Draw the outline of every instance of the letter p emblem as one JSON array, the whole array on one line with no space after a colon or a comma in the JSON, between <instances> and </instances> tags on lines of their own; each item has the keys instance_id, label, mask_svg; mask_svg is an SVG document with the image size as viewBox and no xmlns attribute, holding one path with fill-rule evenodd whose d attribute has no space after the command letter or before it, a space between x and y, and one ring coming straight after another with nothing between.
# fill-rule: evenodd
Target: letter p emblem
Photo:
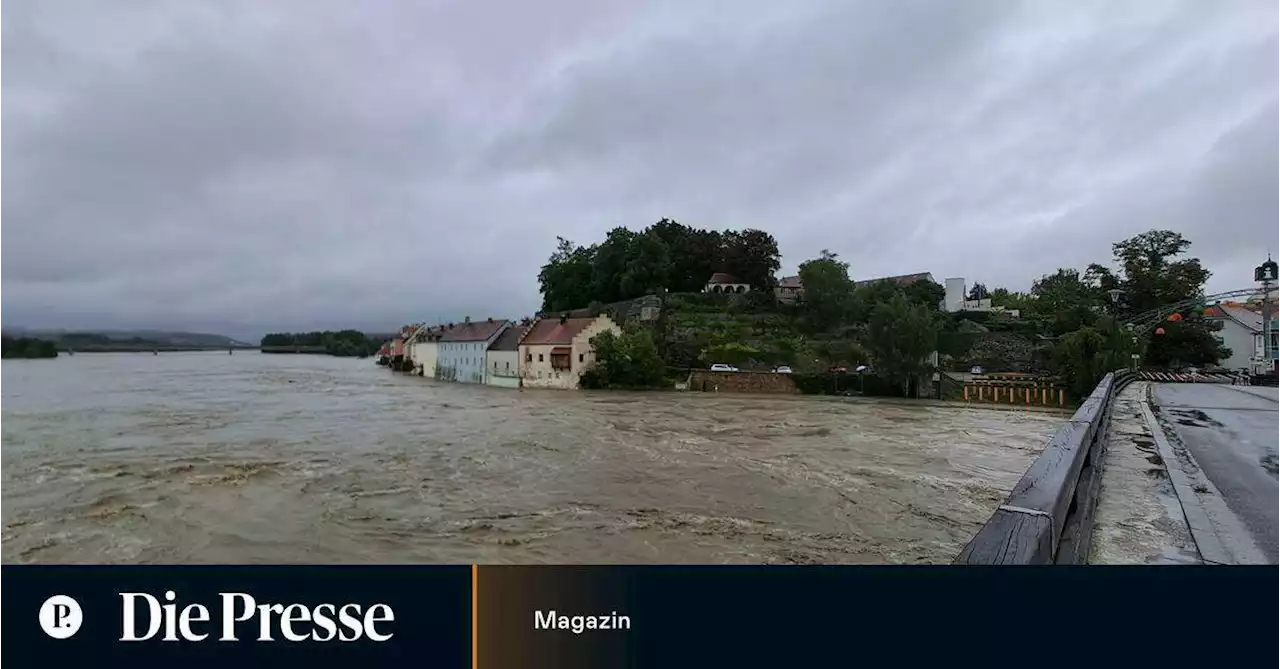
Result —
<instances>
[{"instance_id":1,"label":"letter p emblem","mask_svg":"<svg viewBox=\"0 0 1280 669\"><path fill-rule=\"evenodd\" d=\"M64 595L56 595L47 599L42 605L39 611L39 622L44 632L49 636L56 639L65 639L74 635L79 629L83 621L83 615L80 605L71 597Z\"/></svg>"}]
</instances>

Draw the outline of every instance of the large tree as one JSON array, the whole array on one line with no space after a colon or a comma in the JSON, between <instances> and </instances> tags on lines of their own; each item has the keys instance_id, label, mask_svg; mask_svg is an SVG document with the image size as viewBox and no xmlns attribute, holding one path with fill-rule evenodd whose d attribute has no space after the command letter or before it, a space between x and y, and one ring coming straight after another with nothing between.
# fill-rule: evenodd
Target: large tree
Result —
<instances>
[{"instance_id":1,"label":"large tree","mask_svg":"<svg viewBox=\"0 0 1280 669\"><path fill-rule=\"evenodd\" d=\"M542 311L561 311L585 306L591 300L592 296L595 249L583 248L562 237L557 237L557 249L542 268L538 278L543 296Z\"/></svg>"},{"instance_id":2,"label":"large tree","mask_svg":"<svg viewBox=\"0 0 1280 669\"><path fill-rule=\"evenodd\" d=\"M814 330L823 330L837 326L845 321L851 310L855 284L848 276L849 263L840 261L837 254L824 249L818 258L806 261L799 266L799 275L804 287L804 304L806 316Z\"/></svg>"},{"instance_id":3,"label":"large tree","mask_svg":"<svg viewBox=\"0 0 1280 669\"><path fill-rule=\"evenodd\" d=\"M745 229L741 233L731 232L727 233L726 254L726 269L740 280L751 285L754 290L772 291L776 283L776 274L780 267L780 255L776 240L769 233L755 229Z\"/></svg>"},{"instance_id":4,"label":"large tree","mask_svg":"<svg viewBox=\"0 0 1280 669\"><path fill-rule=\"evenodd\" d=\"M1202 295L1204 285L1212 273L1202 267L1199 259L1194 257L1182 257L1191 246L1191 242L1179 233L1165 230L1152 230L1113 244L1113 258L1120 271L1117 275L1108 268L1098 264L1090 265L1086 275L1100 291L1118 289L1122 291L1122 304L1130 313L1139 313Z\"/></svg>"},{"instance_id":5,"label":"large tree","mask_svg":"<svg viewBox=\"0 0 1280 669\"><path fill-rule=\"evenodd\" d=\"M866 334L867 349L872 359L873 367L877 374L889 381L902 384L905 394L912 380L930 371L929 357L937 348L937 337L939 326L936 313L921 305L912 303L903 294L896 294L886 302L878 304L872 311Z\"/></svg>"},{"instance_id":6,"label":"large tree","mask_svg":"<svg viewBox=\"0 0 1280 669\"><path fill-rule=\"evenodd\" d=\"M1077 269L1063 268L1034 282L1031 293L1035 298L1033 312L1048 323L1053 335L1062 335L1093 324L1103 303L1103 299L1098 290L1085 281Z\"/></svg>"}]
</instances>

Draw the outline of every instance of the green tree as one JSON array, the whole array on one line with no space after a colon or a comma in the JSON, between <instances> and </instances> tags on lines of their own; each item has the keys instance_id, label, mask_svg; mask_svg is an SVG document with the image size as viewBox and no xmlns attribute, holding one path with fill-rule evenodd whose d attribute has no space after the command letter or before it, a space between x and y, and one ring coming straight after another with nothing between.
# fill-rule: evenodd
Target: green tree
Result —
<instances>
[{"instance_id":1,"label":"green tree","mask_svg":"<svg viewBox=\"0 0 1280 669\"><path fill-rule=\"evenodd\" d=\"M920 304L914 304L898 293L889 300L874 307L867 327L866 344L876 373L890 382L901 384L906 393L912 379L931 371L929 356L936 350L939 324L935 313Z\"/></svg>"},{"instance_id":2,"label":"green tree","mask_svg":"<svg viewBox=\"0 0 1280 669\"><path fill-rule=\"evenodd\" d=\"M945 287L932 281L918 280L900 287L902 294L911 302L932 311L940 311L940 303L945 299Z\"/></svg>"},{"instance_id":3,"label":"green tree","mask_svg":"<svg viewBox=\"0 0 1280 669\"><path fill-rule=\"evenodd\" d=\"M557 237L557 249L542 268L538 278L543 298L543 311L561 311L576 308L586 304L591 300L595 253L593 249L587 249L561 237Z\"/></svg>"},{"instance_id":4,"label":"green tree","mask_svg":"<svg viewBox=\"0 0 1280 669\"><path fill-rule=\"evenodd\" d=\"M971 287L966 298L969 300L974 301L990 298L990 295L986 285L980 282L975 282Z\"/></svg>"},{"instance_id":5,"label":"green tree","mask_svg":"<svg viewBox=\"0 0 1280 669\"><path fill-rule=\"evenodd\" d=\"M1029 313L1033 308L1034 297L1028 293L1017 291L1011 291L1005 288L995 288L990 291L990 297L993 306L1019 310L1020 312Z\"/></svg>"},{"instance_id":6,"label":"green tree","mask_svg":"<svg viewBox=\"0 0 1280 669\"><path fill-rule=\"evenodd\" d=\"M768 233L757 229L747 229L739 233L729 232L726 251L726 269L740 280L751 285L754 290L772 291L776 284L776 274L780 267L780 254L775 238Z\"/></svg>"},{"instance_id":7,"label":"green tree","mask_svg":"<svg viewBox=\"0 0 1280 669\"><path fill-rule=\"evenodd\" d=\"M591 342L595 349L596 363L581 375L581 385L588 388L654 388L664 386L664 365L650 332L642 328L628 328L620 334L607 330L592 338Z\"/></svg>"},{"instance_id":8,"label":"green tree","mask_svg":"<svg viewBox=\"0 0 1280 669\"><path fill-rule=\"evenodd\" d=\"M1160 310L1174 304L1203 297L1204 286L1211 274L1203 268L1198 258L1186 256L1192 243L1179 233L1166 230L1151 230L1113 244L1113 255L1119 274L1099 264L1091 265L1085 274L1098 291L1119 289L1121 300L1118 308L1126 315L1131 316ZM1173 322L1165 321L1160 324L1166 334L1156 336L1154 326L1141 333L1148 341L1144 364L1167 367L1214 364L1231 354L1214 335L1222 324L1204 319L1191 309L1179 311L1182 320Z\"/></svg>"},{"instance_id":9,"label":"green tree","mask_svg":"<svg viewBox=\"0 0 1280 669\"><path fill-rule=\"evenodd\" d=\"M1118 367L1114 362L1115 353L1108 351L1108 338L1100 331L1092 327L1084 327L1061 337L1053 350L1053 363L1056 373L1062 378L1070 393L1079 398L1089 395L1106 373Z\"/></svg>"},{"instance_id":10,"label":"green tree","mask_svg":"<svg viewBox=\"0 0 1280 669\"><path fill-rule=\"evenodd\" d=\"M1164 334L1152 334L1148 344L1144 358L1144 363L1149 366L1168 368L1176 368L1214 364L1231 356L1231 351L1213 334L1223 326L1218 322L1208 321L1193 314L1175 322L1166 321L1161 323L1159 327Z\"/></svg>"},{"instance_id":11,"label":"green tree","mask_svg":"<svg viewBox=\"0 0 1280 669\"><path fill-rule=\"evenodd\" d=\"M1096 288L1085 281L1077 269L1064 268L1051 275L1045 275L1034 283L1031 292L1035 297L1031 312L1045 319L1054 335L1060 335L1093 325L1104 300Z\"/></svg>"},{"instance_id":12,"label":"green tree","mask_svg":"<svg viewBox=\"0 0 1280 669\"><path fill-rule=\"evenodd\" d=\"M1152 230L1113 244L1113 255L1122 272L1118 277L1099 266L1091 266L1091 270L1097 277L1100 285L1105 284L1124 290L1125 305L1133 312L1141 312L1202 295L1204 285L1212 273L1202 267L1198 258L1179 258L1191 247L1191 242L1178 233L1165 230Z\"/></svg>"},{"instance_id":13,"label":"green tree","mask_svg":"<svg viewBox=\"0 0 1280 669\"><path fill-rule=\"evenodd\" d=\"M804 286L804 308L813 330L825 330L839 325L845 321L852 306L855 285L848 275L849 264L839 260L837 254L824 249L818 258L806 261L799 266L799 275Z\"/></svg>"}]
</instances>

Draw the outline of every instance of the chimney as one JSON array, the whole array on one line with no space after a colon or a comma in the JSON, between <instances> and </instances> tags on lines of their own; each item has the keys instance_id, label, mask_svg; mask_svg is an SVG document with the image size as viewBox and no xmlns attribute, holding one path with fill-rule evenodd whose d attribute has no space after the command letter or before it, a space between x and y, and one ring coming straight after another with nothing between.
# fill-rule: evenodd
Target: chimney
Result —
<instances>
[{"instance_id":1,"label":"chimney","mask_svg":"<svg viewBox=\"0 0 1280 669\"><path fill-rule=\"evenodd\" d=\"M491 317L488 317L487 320L488 323L493 323L494 321L495 320Z\"/></svg>"},{"instance_id":2,"label":"chimney","mask_svg":"<svg viewBox=\"0 0 1280 669\"><path fill-rule=\"evenodd\" d=\"M466 316L465 318L464 316L464 324L470 324L471 320L470 316Z\"/></svg>"},{"instance_id":3,"label":"chimney","mask_svg":"<svg viewBox=\"0 0 1280 669\"><path fill-rule=\"evenodd\" d=\"M560 321L559 321L561 325L563 325L567 323L568 317L568 313L567 312L561 314Z\"/></svg>"}]
</instances>

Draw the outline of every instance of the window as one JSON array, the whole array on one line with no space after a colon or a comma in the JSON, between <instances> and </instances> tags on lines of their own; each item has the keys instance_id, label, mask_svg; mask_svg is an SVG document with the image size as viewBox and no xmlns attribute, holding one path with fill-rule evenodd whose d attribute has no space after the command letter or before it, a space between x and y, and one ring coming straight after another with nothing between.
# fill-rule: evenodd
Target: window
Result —
<instances>
[{"instance_id":1,"label":"window","mask_svg":"<svg viewBox=\"0 0 1280 669\"><path fill-rule=\"evenodd\" d=\"M526 356L526 362L532 362L532 353L527 353Z\"/></svg>"},{"instance_id":2,"label":"window","mask_svg":"<svg viewBox=\"0 0 1280 669\"><path fill-rule=\"evenodd\" d=\"M498 367L498 362L496 361L494 361L493 366L495 371L497 371Z\"/></svg>"},{"instance_id":3,"label":"window","mask_svg":"<svg viewBox=\"0 0 1280 669\"><path fill-rule=\"evenodd\" d=\"M580 353L578 357L580 363L584 362L584 354L582 354Z\"/></svg>"},{"instance_id":4,"label":"window","mask_svg":"<svg viewBox=\"0 0 1280 669\"><path fill-rule=\"evenodd\" d=\"M508 370L510 369L510 363L509 361L505 363L505 369ZM495 366L496 368L496 364L495 362Z\"/></svg>"},{"instance_id":5,"label":"window","mask_svg":"<svg viewBox=\"0 0 1280 669\"><path fill-rule=\"evenodd\" d=\"M562 353L560 354L552 353L551 358L551 365L553 369L562 370L566 370L570 369L570 359L568 353Z\"/></svg>"},{"instance_id":6,"label":"window","mask_svg":"<svg viewBox=\"0 0 1280 669\"><path fill-rule=\"evenodd\" d=\"M544 354L539 354L538 356L538 360L539 362L543 362L544 360Z\"/></svg>"}]
</instances>

